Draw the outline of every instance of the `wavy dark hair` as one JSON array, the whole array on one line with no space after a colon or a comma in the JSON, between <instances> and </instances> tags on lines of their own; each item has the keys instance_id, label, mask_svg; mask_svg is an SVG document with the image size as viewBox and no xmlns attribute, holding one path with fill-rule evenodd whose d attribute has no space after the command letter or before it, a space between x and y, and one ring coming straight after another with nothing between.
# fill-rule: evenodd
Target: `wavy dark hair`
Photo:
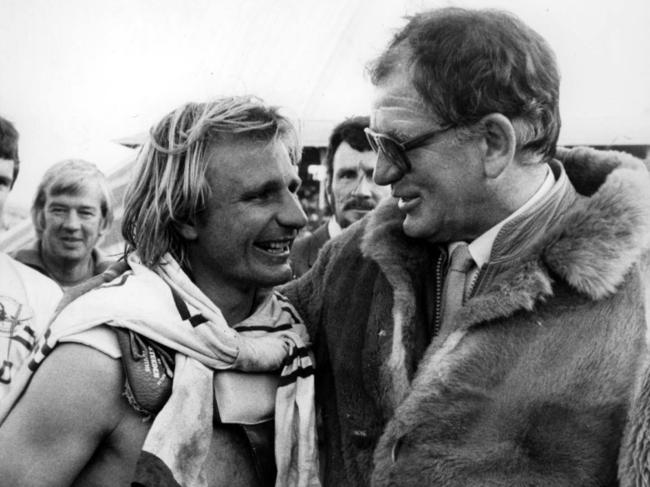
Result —
<instances>
[{"instance_id":1,"label":"wavy dark hair","mask_svg":"<svg viewBox=\"0 0 650 487\"><path fill-rule=\"evenodd\" d=\"M346 119L335 127L330 135L325 160L329 185L331 185L333 173L333 164L334 156L339 146L344 142L348 143L353 149L360 152L371 151L372 149L363 130L369 126L370 122L369 116L355 116Z\"/></svg>"},{"instance_id":2,"label":"wavy dark hair","mask_svg":"<svg viewBox=\"0 0 650 487\"><path fill-rule=\"evenodd\" d=\"M397 33L381 56L368 67L373 84L379 84L397 69L407 69L414 87L426 105L445 124L468 127L490 113L501 113L510 119L515 129L518 151L541 155L545 161L554 155L561 124L559 112L559 87L560 77L554 53L543 38L514 15L498 10L472 10L450 7L420 13L412 17L404 28Z\"/></svg>"}]
</instances>

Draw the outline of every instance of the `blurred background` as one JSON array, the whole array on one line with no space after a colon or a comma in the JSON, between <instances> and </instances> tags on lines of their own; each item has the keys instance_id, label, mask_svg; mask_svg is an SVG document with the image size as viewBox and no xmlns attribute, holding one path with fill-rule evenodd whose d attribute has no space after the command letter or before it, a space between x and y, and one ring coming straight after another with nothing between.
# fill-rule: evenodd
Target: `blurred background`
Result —
<instances>
[{"instance_id":1,"label":"blurred background","mask_svg":"<svg viewBox=\"0 0 650 487\"><path fill-rule=\"evenodd\" d=\"M12 121L20 133L21 172L6 209L5 230L0 236L0 251L22 247L32 236L28 215L35 188L45 170L59 160L75 157L95 162L110 178L118 203L129 180L132 163L150 126L174 107L188 101L203 101L223 95L252 93L280 107L299 125L305 149L300 170L304 181L301 197L313 228L324 214L319 165L332 127L348 116L368 114L371 91L364 69L404 23L404 16L426 8L451 5L504 8L517 14L547 39L556 52L562 74L561 107L563 122L560 144L618 148L647 159L650 137L650 4L647 0L549 0L441 1L417 0L123 0L1 0L0 5L0 115ZM119 247L119 209L113 233L104 240L103 247Z\"/></svg>"}]
</instances>

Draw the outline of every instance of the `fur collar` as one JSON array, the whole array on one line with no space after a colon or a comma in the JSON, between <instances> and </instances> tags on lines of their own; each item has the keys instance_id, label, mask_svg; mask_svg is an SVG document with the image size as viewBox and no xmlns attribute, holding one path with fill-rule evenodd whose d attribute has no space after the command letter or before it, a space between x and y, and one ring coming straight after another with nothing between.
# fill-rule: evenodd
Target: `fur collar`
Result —
<instances>
[{"instance_id":1,"label":"fur collar","mask_svg":"<svg viewBox=\"0 0 650 487\"><path fill-rule=\"evenodd\" d=\"M578 148L572 150L560 149L556 156L562 163L571 182L579 195L572 207L550 227L542 239L530 248L530 252L504 271L489 287L466 303L455 316L452 335L436 337L422 361L426 370L430 366L441 370L441 365L436 357L455 344L470 326L493 319L507 317L519 310L532 310L536 303L553 295L552 276L561 278L579 292L596 301L611 295L623 281L627 273L650 247L650 175L640 160L620 152L603 152L588 148ZM361 250L364 256L377 262L393 289L393 328L391 349L381 371L384 393L382 401L388 411L393 410L406 395L410 386L406 364L410 354L416 303L411 275L419 273L428 259L427 243L406 237L402 230L403 217L397 208L395 199L390 198L368 216L361 242Z\"/></svg>"},{"instance_id":2,"label":"fur collar","mask_svg":"<svg viewBox=\"0 0 650 487\"><path fill-rule=\"evenodd\" d=\"M613 293L631 267L650 246L650 177L642 161L624 153L613 151L601 151L583 147L572 149L559 149L556 156L562 163L572 184L581 196L572 209L550 228L546 237L532 255L522 263L516 274L542 271L547 282L537 291L524 292L530 299L536 294L550 292L550 273L558 275L579 291L594 299L601 299ZM427 258L426 244L403 235L401 224L403 217L397 208L395 199L384 201L370 216L362 240L361 249L365 256L377 262L389 280L404 285L401 278L391 279L391 275L406 277L403 272L417 269ZM520 306L529 309L533 303L527 298Z\"/></svg>"}]
</instances>

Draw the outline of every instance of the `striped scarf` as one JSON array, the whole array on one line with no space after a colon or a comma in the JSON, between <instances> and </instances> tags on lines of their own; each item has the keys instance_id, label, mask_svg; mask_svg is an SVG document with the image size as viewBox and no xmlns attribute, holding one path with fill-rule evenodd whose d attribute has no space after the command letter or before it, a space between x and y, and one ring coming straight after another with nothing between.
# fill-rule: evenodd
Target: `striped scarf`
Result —
<instances>
[{"instance_id":1,"label":"striped scarf","mask_svg":"<svg viewBox=\"0 0 650 487\"><path fill-rule=\"evenodd\" d=\"M67 299L39 344L32 353L28 366L21 369L7 398L0 405L0 425L40 364L61 340L101 325L125 328L176 351L172 393L166 404L156 416L145 440L136 470L135 484L145 486L159 485L163 477L171 485L203 487L207 485L203 469L212 437L214 377L221 370L263 371L269 361L265 354L272 342L277 348L277 336L286 343L286 353L275 400L275 457L277 470L276 487L318 487L318 460L315 421L313 365L305 344L307 340L306 330L297 313L279 293L269 292L251 316L238 326L229 327L219 309L196 286L169 255L154 272L142 265L136 254L131 254L127 263L108 270L101 278L102 282L80 287ZM182 455L191 444L192 458Z\"/></svg>"}]
</instances>

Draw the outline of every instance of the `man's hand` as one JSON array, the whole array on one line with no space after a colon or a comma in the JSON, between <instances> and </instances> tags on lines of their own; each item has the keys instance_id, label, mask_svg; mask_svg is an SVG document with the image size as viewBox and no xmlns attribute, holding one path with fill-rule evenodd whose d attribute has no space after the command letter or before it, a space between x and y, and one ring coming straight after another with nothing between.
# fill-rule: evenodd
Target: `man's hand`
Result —
<instances>
[{"instance_id":1,"label":"man's hand","mask_svg":"<svg viewBox=\"0 0 650 487\"><path fill-rule=\"evenodd\" d=\"M239 347L239 353L234 365L234 369L246 372L260 372L277 370L281 368L286 358L290 353L293 341L289 338L287 333L283 333L278 335L270 335L259 337L248 337L240 336Z\"/></svg>"}]
</instances>

